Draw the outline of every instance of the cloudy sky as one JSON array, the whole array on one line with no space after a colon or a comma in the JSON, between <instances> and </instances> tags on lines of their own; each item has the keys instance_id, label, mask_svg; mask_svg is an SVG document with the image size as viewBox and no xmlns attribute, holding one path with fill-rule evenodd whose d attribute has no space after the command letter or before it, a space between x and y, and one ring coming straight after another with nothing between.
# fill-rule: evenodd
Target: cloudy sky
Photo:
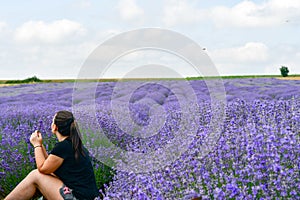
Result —
<instances>
[{"instance_id":1,"label":"cloudy sky","mask_svg":"<svg viewBox=\"0 0 300 200\"><path fill-rule=\"evenodd\" d=\"M121 33L142 28L155 27L175 31L186 36L200 45L213 62L221 75L268 74L280 74L279 67L283 65L288 66L291 74L300 74L300 0L254 0L250 1L230 0L146 0L123 0L107 1L77 0L73 1L65 0L40 1L36 0L19 1L12 0L10 1L1 1L0 12L0 79L22 79L35 75L41 78L76 78L83 64L88 57L99 45ZM124 65L112 65L105 76L110 77L117 77L129 72L132 66L143 65L136 60L147 60L145 64L156 63L162 65L169 65L175 69L184 76L192 76L193 72L186 67L176 68L176 64L183 66L175 59L161 59L166 55L159 55L152 52L141 51L130 53L123 57Z\"/></svg>"}]
</instances>

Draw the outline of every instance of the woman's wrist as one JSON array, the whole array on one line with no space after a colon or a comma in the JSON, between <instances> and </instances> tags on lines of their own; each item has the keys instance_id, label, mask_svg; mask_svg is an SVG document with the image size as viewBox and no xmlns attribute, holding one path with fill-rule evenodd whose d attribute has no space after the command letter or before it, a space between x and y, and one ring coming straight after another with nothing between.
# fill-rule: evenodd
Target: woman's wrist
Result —
<instances>
[{"instance_id":1,"label":"woman's wrist","mask_svg":"<svg viewBox=\"0 0 300 200\"><path fill-rule=\"evenodd\" d=\"M42 145L36 145L35 144L34 149L40 147L42 147Z\"/></svg>"},{"instance_id":2,"label":"woman's wrist","mask_svg":"<svg viewBox=\"0 0 300 200\"><path fill-rule=\"evenodd\" d=\"M42 143L35 143L31 145L33 145L33 147L39 146L42 146Z\"/></svg>"}]
</instances>

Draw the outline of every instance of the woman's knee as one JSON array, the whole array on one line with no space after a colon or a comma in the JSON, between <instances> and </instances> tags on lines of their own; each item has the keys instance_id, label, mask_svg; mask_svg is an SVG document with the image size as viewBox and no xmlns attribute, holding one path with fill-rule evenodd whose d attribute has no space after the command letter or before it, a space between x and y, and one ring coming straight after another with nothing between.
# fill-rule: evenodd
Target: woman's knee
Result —
<instances>
[{"instance_id":1,"label":"woman's knee","mask_svg":"<svg viewBox=\"0 0 300 200\"><path fill-rule=\"evenodd\" d=\"M38 180L43 176L45 176L43 174L38 171L38 169L35 169L31 171L28 175L32 181L36 182L36 180Z\"/></svg>"}]
</instances>

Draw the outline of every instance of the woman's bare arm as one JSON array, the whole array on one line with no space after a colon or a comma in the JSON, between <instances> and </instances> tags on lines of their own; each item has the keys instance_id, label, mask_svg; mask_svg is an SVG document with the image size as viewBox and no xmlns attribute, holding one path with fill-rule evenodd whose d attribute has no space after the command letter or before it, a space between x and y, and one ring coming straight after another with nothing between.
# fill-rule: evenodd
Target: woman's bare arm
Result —
<instances>
[{"instance_id":1,"label":"woman's bare arm","mask_svg":"<svg viewBox=\"0 0 300 200\"><path fill-rule=\"evenodd\" d=\"M48 157L48 154L46 150L44 145L42 145L42 148L45 159L49 158Z\"/></svg>"},{"instance_id":2,"label":"woman's bare arm","mask_svg":"<svg viewBox=\"0 0 300 200\"><path fill-rule=\"evenodd\" d=\"M60 167L63 162L63 159L57 156L51 154L46 158L45 158L42 147L37 147L39 148L35 148L35 156L37 169L40 170L38 171L44 174L50 174L57 170Z\"/></svg>"},{"instance_id":3,"label":"woman's bare arm","mask_svg":"<svg viewBox=\"0 0 300 200\"><path fill-rule=\"evenodd\" d=\"M63 162L63 158L53 155L48 155L45 148L42 144L42 136L39 131L35 131L35 132L31 134L30 141L34 148L35 159L37 168L39 171L40 172L44 174L50 174L60 167Z\"/></svg>"}]
</instances>

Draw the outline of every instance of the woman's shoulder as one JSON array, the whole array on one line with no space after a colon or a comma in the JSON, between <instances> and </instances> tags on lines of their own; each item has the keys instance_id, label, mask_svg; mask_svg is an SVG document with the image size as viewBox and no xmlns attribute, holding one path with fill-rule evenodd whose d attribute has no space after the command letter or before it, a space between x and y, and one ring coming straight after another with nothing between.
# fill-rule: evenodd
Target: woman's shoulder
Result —
<instances>
[{"instance_id":1,"label":"woman's shoulder","mask_svg":"<svg viewBox=\"0 0 300 200\"><path fill-rule=\"evenodd\" d=\"M63 140L56 143L55 145L57 146L61 146L72 145L72 143L71 139L67 138Z\"/></svg>"},{"instance_id":2,"label":"woman's shoulder","mask_svg":"<svg viewBox=\"0 0 300 200\"><path fill-rule=\"evenodd\" d=\"M63 150L65 151L69 149L70 150L72 150L72 144L71 140L70 140L67 138L64 140L56 143L54 149L59 151Z\"/></svg>"}]
</instances>

